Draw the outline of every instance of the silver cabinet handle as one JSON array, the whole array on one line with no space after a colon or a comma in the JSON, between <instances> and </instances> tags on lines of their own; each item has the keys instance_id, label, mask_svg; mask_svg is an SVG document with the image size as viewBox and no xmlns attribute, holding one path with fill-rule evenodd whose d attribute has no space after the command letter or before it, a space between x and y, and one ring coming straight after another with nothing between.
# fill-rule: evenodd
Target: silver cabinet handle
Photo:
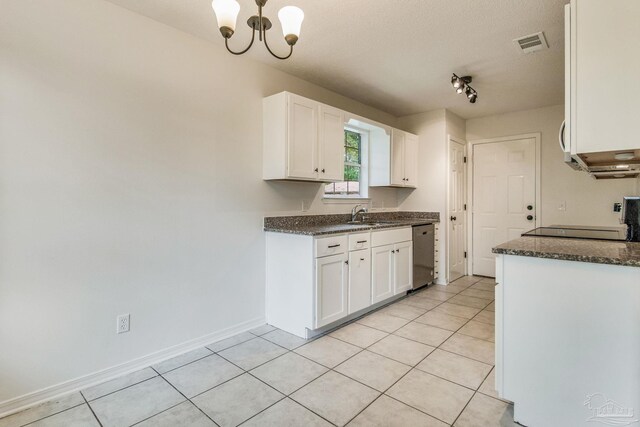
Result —
<instances>
[{"instance_id":1,"label":"silver cabinet handle","mask_svg":"<svg viewBox=\"0 0 640 427\"><path fill-rule=\"evenodd\" d=\"M365 243L368 241L366 240L360 240L362 241L357 241L358 244Z\"/></svg>"},{"instance_id":2,"label":"silver cabinet handle","mask_svg":"<svg viewBox=\"0 0 640 427\"><path fill-rule=\"evenodd\" d=\"M333 245L329 245L328 248L335 248L340 246L340 244L337 244Z\"/></svg>"}]
</instances>

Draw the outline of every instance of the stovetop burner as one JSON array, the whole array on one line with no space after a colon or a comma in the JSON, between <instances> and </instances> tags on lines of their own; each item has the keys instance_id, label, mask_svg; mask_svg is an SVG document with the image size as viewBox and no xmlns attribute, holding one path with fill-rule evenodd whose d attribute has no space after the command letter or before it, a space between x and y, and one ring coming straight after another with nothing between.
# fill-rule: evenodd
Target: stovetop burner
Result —
<instances>
[{"instance_id":1,"label":"stovetop burner","mask_svg":"<svg viewBox=\"0 0 640 427\"><path fill-rule=\"evenodd\" d=\"M552 226L548 227L540 227L522 234L522 236L537 237L552 237L565 238L588 239L603 240L622 241L626 241L626 231L622 228L609 228L599 227L577 226Z\"/></svg>"}]
</instances>

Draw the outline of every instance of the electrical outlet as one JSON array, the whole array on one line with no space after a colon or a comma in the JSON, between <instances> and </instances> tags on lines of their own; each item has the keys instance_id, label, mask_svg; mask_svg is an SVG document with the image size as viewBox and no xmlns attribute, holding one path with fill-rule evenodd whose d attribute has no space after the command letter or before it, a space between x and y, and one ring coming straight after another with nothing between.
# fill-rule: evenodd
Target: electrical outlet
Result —
<instances>
[{"instance_id":1,"label":"electrical outlet","mask_svg":"<svg viewBox=\"0 0 640 427\"><path fill-rule=\"evenodd\" d=\"M119 315L117 318L117 331L115 331L119 334L129 332L130 328L130 315L128 314L122 314L124 315Z\"/></svg>"}]
</instances>

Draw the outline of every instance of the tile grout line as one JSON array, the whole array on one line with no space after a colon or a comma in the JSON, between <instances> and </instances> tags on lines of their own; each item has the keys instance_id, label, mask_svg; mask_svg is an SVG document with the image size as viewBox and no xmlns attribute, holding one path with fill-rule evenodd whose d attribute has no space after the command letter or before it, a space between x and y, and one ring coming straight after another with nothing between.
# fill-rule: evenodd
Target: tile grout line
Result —
<instances>
[{"instance_id":1,"label":"tile grout line","mask_svg":"<svg viewBox=\"0 0 640 427\"><path fill-rule=\"evenodd\" d=\"M58 411L42 417L35 420L30 421L24 424L20 424L21 427L26 427L35 423L54 416L78 407L83 405L85 403L79 403L79 404L69 407L63 410ZM8 419L10 416L24 412L30 409L31 408L28 408L23 411L20 411L2 418L3 419ZM35 407L39 406L38 404L37 406L33 406Z\"/></svg>"},{"instance_id":2,"label":"tile grout line","mask_svg":"<svg viewBox=\"0 0 640 427\"><path fill-rule=\"evenodd\" d=\"M412 366L410 370L402 376L390 386L368 405L364 408L350 420L348 422L352 421L376 401L383 395L393 399L399 402L431 417L437 419L446 423L445 421L438 418L421 410L410 405L405 402L400 401L387 394L386 393L394 386L413 370L416 369L421 372L425 372L416 367L431 355L435 350L439 349L442 351L449 352L439 347L446 342L452 336L456 333L468 323L471 319L465 319L468 320L455 331L445 340L439 345L435 347L432 351L423 358L414 366ZM454 421L454 424L462 413L469 403L473 398L477 392L477 391L449 380L427 372L426 373L434 376L441 379L463 387L473 392L473 394L469 400L465 405L458 415ZM491 373L491 369L489 372L481 382L478 388L482 386L482 384ZM462 355L458 355L467 358L471 360L476 360ZM347 376L349 378L360 383L360 381ZM396 329L395 333L396 332L403 327ZM491 365L493 370L495 367L495 365ZM448 352L451 353L456 354L458 353ZM434 309L432 309L427 311L428 312ZM394 332L390 333L395 335ZM413 340L411 341L418 342ZM367 385L362 383L360 384ZM443 303L447 301L443 301ZM435 308L438 306L434 307ZM485 362L480 362L483 363Z\"/></svg>"},{"instance_id":3,"label":"tile grout line","mask_svg":"<svg viewBox=\"0 0 640 427\"><path fill-rule=\"evenodd\" d=\"M161 374L153 368L150 368L157 372L160 377L182 396L195 407L207 418L213 422L215 426L220 426L203 411L188 397L179 390L168 380ZM183 401L159 413L147 418L148 419L159 414L169 410L183 403ZM138 423L145 421L146 419Z\"/></svg>"},{"instance_id":4,"label":"tile grout line","mask_svg":"<svg viewBox=\"0 0 640 427\"><path fill-rule=\"evenodd\" d=\"M88 407L96 420L98 423L100 427L104 427L103 426L100 420L90 404L89 403L89 402L81 391L79 391L80 394Z\"/></svg>"}]
</instances>

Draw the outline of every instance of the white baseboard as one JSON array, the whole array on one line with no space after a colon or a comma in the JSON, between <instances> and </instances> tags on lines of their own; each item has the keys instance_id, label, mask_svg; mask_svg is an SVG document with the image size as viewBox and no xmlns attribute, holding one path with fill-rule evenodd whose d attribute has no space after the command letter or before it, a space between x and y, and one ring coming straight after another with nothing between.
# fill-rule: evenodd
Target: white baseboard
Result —
<instances>
[{"instance_id":1,"label":"white baseboard","mask_svg":"<svg viewBox=\"0 0 640 427\"><path fill-rule=\"evenodd\" d=\"M229 337L265 324L265 318L256 318L223 330L212 333L150 354L124 363L119 365L32 392L0 403L0 418L23 410L43 402L86 388L147 367Z\"/></svg>"}]
</instances>

